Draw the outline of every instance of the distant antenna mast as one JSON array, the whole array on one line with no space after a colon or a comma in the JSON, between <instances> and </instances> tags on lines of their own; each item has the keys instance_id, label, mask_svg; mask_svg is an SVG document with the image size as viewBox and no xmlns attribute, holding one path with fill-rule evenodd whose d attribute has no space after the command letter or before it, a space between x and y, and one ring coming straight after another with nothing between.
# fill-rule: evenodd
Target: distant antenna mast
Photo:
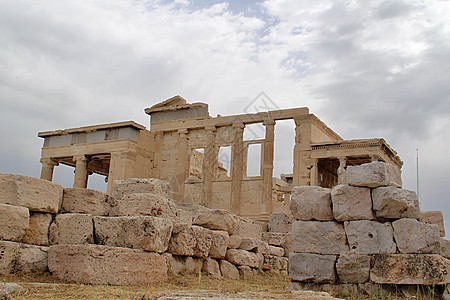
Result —
<instances>
[{"instance_id":1,"label":"distant antenna mast","mask_svg":"<svg viewBox=\"0 0 450 300\"><path fill-rule=\"evenodd\" d=\"M419 152L417 148L416 150L416 190L419 201L420 204L419 184Z\"/></svg>"}]
</instances>

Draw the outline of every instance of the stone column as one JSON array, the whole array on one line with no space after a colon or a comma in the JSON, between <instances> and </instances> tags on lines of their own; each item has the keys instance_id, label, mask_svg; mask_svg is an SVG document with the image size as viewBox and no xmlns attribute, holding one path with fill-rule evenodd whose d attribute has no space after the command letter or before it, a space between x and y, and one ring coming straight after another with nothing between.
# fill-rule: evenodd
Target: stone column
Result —
<instances>
[{"instance_id":1,"label":"stone column","mask_svg":"<svg viewBox=\"0 0 450 300\"><path fill-rule=\"evenodd\" d=\"M233 124L234 134L234 140L232 148L231 174L232 179L231 188L231 199L230 208L231 212L237 215L241 215L241 193L243 174L243 161L244 163L243 154L243 138L244 124L241 122L237 122Z\"/></svg>"},{"instance_id":2,"label":"stone column","mask_svg":"<svg viewBox=\"0 0 450 300\"><path fill-rule=\"evenodd\" d=\"M263 153L263 168L262 172L263 182L263 202L265 205L265 213L270 215L273 211L272 192L273 185L272 182L273 174L274 144L274 132L275 120L266 120L262 123L265 127L265 137Z\"/></svg>"},{"instance_id":3,"label":"stone column","mask_svg":"<svg viewBox=\"0 0 450 300\"><path fill-rule=\"evenodd\" d=\"M337 170L338 178L338 184L347 184L346 171L345 167L346 167L347 158L345 157L339 157L339 166Z\"/></svg>"},{"instance_id":4,"label":"stone column","mask_svg":"<svg viewBox=\"0 0 450 300\"><path fill-rule=\"evenodd\" d=\"M52 181L54 166L57 166L58 164L59 163L55 161L50 158L41 158L40 162L42 163L41 175L40 178L43 179L50 181Z\"/></svg>"},{"instance_id":5,"label":"stone column","mask_svg":"<svg viewBox=\"0 0 450 300\"><path fill-rule=\"evenodd\" d=\"M203 180L202 203L211 209L212 199L212 193L213 189L212 182L216 176L217 164L218 160L217 156L216 147L214 146L215 140L215 136L216 126L205 126L206 134L206 144L204 156L203 173Z\"/></svg>"},{"instance_id":6,"label":"stone column","mask_svg":"<svg viewBox=\"0 0 450 300\"><path fill-rule=\"evenodd\" d=\"M88 173L87 170L88 158L84 155L80 155L78 156L74 156L73 160L74 159L76 163L75 171L75 175L73 187L76 188L86 188L87 186Z\"/></svg>"},{"instance_id":7,"label":"stone column","mask_svg":"<svg viewBox=\"0 0 450 300\"><path fill-rule=\"evenodd\" d=\"M311 182L311 186L317 186L319 185L319 181L318 164L319 159L312 159L312 166L310 172L310 176L311 176L310 180Z\"/></svg>"},{"instance_id":8,"label":"stone column","mask_svg":"<svg viewBox=\"0 0 450 300\"><path fill-rule=\"evenodd\" d=\"M185 186L185 182L187 178L189 170L188 153L188 141L187 136L188 132L187 128L178 130L179 137L177 147L177 166L176 171L175 180L172 180L173 187L174 191L174 199L180 202L184 202Z\"/></svg>"},{"instance_id":9,"label":"stone column","mask_svg":"<svg viewBox=\"0 0 450 300\"><path fill-rule=\"evenodd\" d=\"M295 136L294 156L293 179L293 186L299 186L310 185L311 153L311 119L310 115L302 115L300 116L294 117L295 125L296 125L295 130L296 135Z\"/></svg>"}]
</instances>

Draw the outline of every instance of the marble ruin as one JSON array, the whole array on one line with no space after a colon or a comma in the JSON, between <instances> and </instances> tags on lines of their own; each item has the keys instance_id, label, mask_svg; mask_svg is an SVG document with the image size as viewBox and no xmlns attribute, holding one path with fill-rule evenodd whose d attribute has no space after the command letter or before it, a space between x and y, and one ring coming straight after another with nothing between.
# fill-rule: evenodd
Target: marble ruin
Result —
<instances>
[{"instance_id":1,"label":"marble ruin","mask_svg":"<svg viewBox=\"0 0 450 300\"><path fill-rule=\"evenodd\" d=\"M402 161L383 139L344 140L305 108L272 111L243 115L210 117L205 103L188 104L182 97L177 96L145 110L151 117L150 131L133 121L38 133L44 140L41 179L0 172L0 274L47 272L66 282L115 285L150 284L166 280L173 275L204 274L221 278L245 279L268 272L289 275L291 290L315 289L338 294L364 294L374 297L383 297L393 291L409 297L421 287L450 300L450 241L445 239L444 220L440 211L421 211L416 193L402 188L401 171ZM293 173L274 178L274 129L277 120L293 119L295 123ZM65 188L52 181L54 167L63 164L75 167L74 188ZM261 151L259 176L246 176L250 145L257 145ZM108 181L107 193L86 188L88 177L93 173L105 175ZM244 126L256 123L265 125L264 139L243 140ZM221 147L230 147L231 163L228 169L218 158Z\"/></svg>"},{"instance_id":2,"label":"marble ruin","mask_svg":"<svg viewBox=\"0 0 450 300\"><path fill-rule=\"evenodd\" d=\"M224 209L238 215L266 221L272 213L284 212L289 214L289 197L293 186L310 185L330 188L345 181L345 167L375 161L384 161L400 169L403 164L395 151L382 139L344 140L306 108L298 108L239 115L211 117L208 112L208 105L204 103L189 104L179 95L144 110L150 117L150 130L132 121L38 133L44 140L41 159L42 167L41 178L51 181L54 167L60 163L75 167L75 175L73 187L86 188L89 174L96 173L106 176L108 183L107 193L111 193L111 186L114 181L132 178L157 178L171 183L174 188L174 199L180 202L201 204L213 209ZM273 178L274 158L274 136L276 121L292 119L295 123L295 143L293 151L293 174L283 174L281 178ZM261 154L258 177L246 175L250 147L257 147ZM243 140L244 128L253 124L263 124L266 133L263 139ZM231 157L230 170L225 169L218 158L221 148L229 148Z\"/></svg>"}]
</instances>

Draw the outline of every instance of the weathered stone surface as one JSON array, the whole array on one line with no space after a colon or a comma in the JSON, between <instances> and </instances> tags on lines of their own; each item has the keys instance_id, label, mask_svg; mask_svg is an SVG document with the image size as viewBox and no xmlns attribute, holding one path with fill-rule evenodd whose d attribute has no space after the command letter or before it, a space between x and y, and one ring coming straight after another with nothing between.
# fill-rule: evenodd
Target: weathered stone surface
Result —
<instances>
[{"instance_id":1,"label":"weathered stone surface","mask_svg":"<svg viewBox=\"0 0 450 300\"><path fill-rule=\"evenodd\" d=\"M111 195L114 199L119 200L125 195L135 193L150 193L159 195L165 198L173 199L173 190L168 182L153 178L130 178L126 180L117 180L112 183Z\"/></svg>"},{"instance_id":2,"label":"weathered stone surface","mask_svg":"<svg viewBox=\"0 0 450 300\"><path fill-rule=\"evenodd\" d=\"M449 259L450 259L450 240L445 239L441 238L440 241L441 255L446 258Z\"/></svg>"},{"instance_id":3,"label":"weathered stone surface","mask_svg":"<svg viewBox=\"0 0 450 300\"><path fill-rule=\"evenodd\" d=\"M202 272L210 276L217 277L222 277L220 270L219 263L218 261L212 258L208 257L206 258L204 258L203 263Z\"/></svg>"},{"instance_id":4,"label":"weathered stone surface","mask_svg":"<svg viewBox=\"0 0 450 300\"><path fill-rule=\"evenodd\" d=\"M201 271L203 264L203 260L202 258L192 257L189 256L184 258L185 262L185 267L184 274L190 274L199 275Z\"/></svg>"},{"instance_id":5,"label":"weathered stone surface","mask_svg":"<svg viewBox=\"0 0 450 300\"><path fill-rule=\"evenodd\" d=\"M190 256L194 256L195 249L197 242L196 238L191 226L184 224L174 224L173 229L172 237L170 238L168 251L174 255Z\"/></svg>"},{"instance_id":6,"label":"weathered stone surface","mask_svg":"<svg viewBox=\"0 0 450 300\"><path fill-rule=\"evenodd\" d=\"M242 249L248 251L252 251L256 252L257 249L259 244L258 242L259 240L251 238L242 238L242 240L240 244L239 249Z\"/></svg>"},{"instance_id":7,"label":"weathered stone surface","mask_svg":"<svg viewBox=\"0 0 450 300\"><path fill-rule=\"evenodd\" d=\"M350 249L353 251L361 253L396 253L396 245L394 241L394 237L392 225L388 222L384 223L380 223L375 221L361 220L359 221L355 221L345 222L344 225Z\"/></svg>"},{"instance_id":8,"label":"weathered stone surface","mask_svg":"<svg viewBox=\"0 0 450 300\"><path fill-rule=\"evenodd\" d=\"M11 174L0 173L0 203L9 204L19 206L26 207L31 211L49 213L58 213L61 205L63 191L63 187L58 184L48 181L26 176Z\"/></svg>"},{"instance_id":9,"label":"weathered stone surface","mask_svg":"<svg viewBox=\"0 0 450 300\"><path fill-rule=\"evenodd\" d=\"M195 226L195 225L190 228L192 229L197 242L195 247L194 250L194 256L199 257L207 257L209 254L212 243L212 235L211 230L199 226Z\"/></svg>"},{"instance_id":10,"label":"weathered stone surface","mask_svg":"<svg viewBox=\"0 0 450 300\"><path fill-rule=\"evenodd\" d=\"M297 186L292 189L290 209L294 219L308 221L308 220L329 221L333 220L331 196L331 189L314 186Z\"/></svg>"},{"instance_id":11,"label":"weathered stone surface","mask_svg":"<svg viewBox=\"0 0 450 300\"><path fill-rule=\"evenodd\" d=\"M49 245L49 228L52 222L53 218L51 214L45 213L31 213L29 221L29 227L26 232L21 241L28 244L47 246Z\"/></svg>"},{"instance_id":12,"label":"weathered stone surface","mask_svg":"<svg viewBox=\"0 0 450 300\"><path fill-rule=\"evenodd\" d=\"M167 250L173 227L171 220L163 218L148 216L138 216L134 217L94 217L95 237L98 244L111 246L132 248L136 249L140 249L162 253Z\"/></svg>"},{"instance_id":13,"label":"weathered stone surface","mask_svg":"<svg viewBox=\"0 0 450 300\"><path fill-rule=\"evenodd\" d=\"M179 256L170 254L166 252L166 253L161 254L167 258L168 268L168 272L173 275L182 275L180 274L186 275L191 274L198 275L202 268L203 264L202 259L188 256Z\"/></svg>"},{"instance_id":14,"label":"weathered stone surface","mask_svg":"<svg viewBox=\"0 0 450 300\"><path fill-rule=\"evenodd\" d=\"M237 267L239 272L240 278L245 280L251 278L253 276L253 272L251 268L248 266L239 266Z\"/></svg>"},{"instance_id":15,"label":"weathered stone surface","mask_svg":"<svg viewBox=\"0 0 450 300\"><path fill-rule=\"evenodd\" d=\"M285 213L275 213L270 215L268 226L268 230L271 232L275 232L290 233L292 226L292 218Z\"/></svg>"},{"instance_id":16,"label":"weathered stone surface","mask_svg":"<svg viewBox=\"0 0 450 300\"><path fill-rule=\"evenodd\" d=\"M228 232L230 235L236 232L238 224L237 223L237 217L225 210L221 210L217 209L217 210L206 211L199 214L193 219L193 224L208 228L212 230L219 230Z\"/></svg>"},{"instance_id":17,"label":"weathered stone surface","mask_svg":"<svg viewBox=\"0 0 450 300\"><path fill-rule=\"evenodd\" d=\"M289 263L288 258L284 257L277 256L271 255L264 255L264 260L261 268L263 269L282 270L288 270L288 267Z\"/></svg>"},{"instance_id":18,"label":"weathered stone surface","mask_svg":"<svg viewBox=\"0 0 450 300\"><path fill-rule=\"evenodd\" d=\"M282 247L278 247L269 245L269 254L272 255L279 256L283 256L284 254L285 253L283 248Z\"/></svg>"},{"instance_id":19,"label":"weathered stone surface","mask_svg":"<svg viewBox=\"0 0 450 300\"><path fill-rule=\"evenodd\" d=\"M293 221L292 233L293 251L300 253L336 254L348 251L349 249L346 243L346 237L343 225L335 222L305 221Z\"/></svg>"},{"instance_id":20,"label":"weathered stone surface","mask_svg":"<svg viewBox=\"0 0 450 300\"><path fill-rule=\"evenodd\" d=\"M228 246L229 240L229 234L225 231L219 231L213 230L211 231L212 237L212 242L210 250L209 255L212 258L220 259L224 259L225 257Z\"/></svg>"},{"instance_id":21,"label":"weathered stone surface","mask_svg":"<svg viewBox=\"0 0 450 300\"><path fill-rule=\"evenodd\" d=\"M173 255L170 253L166 252L162 254L161 255L167 258L166 259L168 269L168 273L172 275L177 275L181 274L185 267L184 256L179 256Z\"/></svg>"},{"instance_id":22,"label":"weathered stone surface","mask_svg":"<svg viewBox=\"0 0 450 300\"><path fill-rule=\"evenodd\" d=\"M17 241L21 241L22 237L25 235L26 231L29 227L29 212L28 208L19 206L15 206L6 204L0 204L0 219L2 224L0 228L0 239L4 240Z\"/></svg>"},{"instance_id":23,"label":"weathered stone surface","mask_svg":"<svg viewBox=\"0 0 450 300\"><path fill-rule=\"evenodd\" d=\"M370 278L372 282L383 284L408 284L431 285L450 284L450 261L439 255L431 254L381 254L374 256L374 263L370 272Z\"/></svg>"},{"instance_id":24,"label":"weathered stone surface","mask_svg":"<svg viewBox=\"0 0 450 300\"><path fill-rule=\"evenodd\" d=\"M167 280L167 267L166 258L159 254L152 252L146 252L142 250L95 245L58 245L49 247L48 254L48 266L51 273L58 278L65 281L90 284L131 285L147 284L159 282Z\"/></svg>"},{"instance_id":25,"label":"weathered stone surface","mask_svg":"<svg viewBox=\"0 0 450 300\"><path fill-rule=\"evenodd\" d=\"M11 300L14 298L11 296L14 296L27 293L28 289L21 286L15 283L0 283L0 299L5 300Z\"/></svg>"},{"instance_id":26,"label":"weathered stone surface","mask_svg":"<svg viewBox=\"0 0 450 300\"><path fill-rule=\"evenodd\" d=\"M343 284L311 283L307 282L291 281L289 284L288 289L291 291L301 292L304 293L305 299L335 300L342 300L342 298L334 298L329 294L340 295L354 295L358 294L358 290L356 285L352 284Z\"/></svg>"},{"instance_id":27,"label":"weathered stone surface","mask_svg":"<svg viewBox=\"0 0 450 300\"><path fill-rule=\"evenodd\" d=\"M394 230L394 236L398 248L401 253L440 253L440 240L439 229L437 225L422 223L414 219L404 218L391 223Z\"/></svg>"},{"instance_id":28,"label":"weathered stone surface","mask_svg":"<svg viewBox=\"0 0 450 300\"><path fill-rule=\"evenodd\" d=\"M346 185L338 185L333 188L331 192L331 196L333 207L333 214L335 219L339 221L360 220L370 220L375 219L372 210L372 203L370 189L362 187L357 187Z\"/></svg>"},{"instance_id":29,"label":"weathered stone surface","mask_svg":"<svg viewBox=\"0 0 450 300\"><path fill-rule=\"evenodd\" d=\"M335 267L336 257L335 255L322 255L307 253L291 253L289 260L289 274L290 278L294 281L321 282L322 283L334 283L336 279Z\"/></svg>"},{"instance_id":30,"label":"weathered stone surface","mask_svg":"<svg viewBox=\"0 0 450 300\"><path fill-rule=\"evenodd\" d=\"M14 268L15 262L19 253L19 244L14 242L4 241L0 241L0 274L8 274L13 272Z\"/></svg>"},{"instance_id":31,"label":"weathered stone surface","mask_svg":"<svg viewBox=\"0 0 450 300\"><path fill-rule=\"evenodd\" d=\"M169 218L173 219L177 217L177 209L175 203L171 200L162 196L157 194L147 193L132 193L124 195L122 198L116 200L116 206L111 209L110 215L115 216L148 216Z\"/></svg>"},{"instance_id":32,"label":"weathered stone surface","mask_svg":"<svg viewBox=\"0 0 450 300\"><path fill-rule=\"evenodd\" d=\"M239 272L235 265L234 265L226 260L220 260L219 264L220 266L221 273L224 278L235 279L239 279Z\"/></svg>"},{"instance_id":33,"label":"weathered stone surface","mask_svg":"<svg viewBox=\"0 0 450 300\"><path fill-rule=\"evenodd\" d=\"M47 257L48 247L31 245L22 244L19 251L15 267L16 271L20 271L25 273L48 272L48 262Z\"/></svg>"},{"instance_id":34,"label":"weathered stone surface","mask_svg":"<svg viewBox=\"0 0 450 300\"><path fill-rule=\"evenodd\" d=\"M262 236L262 240L266 242L270 245L277 246L281 246L287 242L291 237L291 235L287 233L280 233L264 232Z\"/></svg>"},{"instance_id":35,"label":"weathered stone surface","mask_svg":"<svg viewBox=\"0 0 450 300\"><path fill-rule=\"evenodd\" d=\"M236 249L239 248L243 238L238 236L230 236L229 241L228 248L232 249Z\"/></svg>"},{"instance_id":36,"label":"weathered stone surface","mask_svg":"<svg viewBox=\"0 0 450 300\"><path fill-rule=\"evenodd\" d=\"M177 208L176 211L176 217L180 223L182 223L186 224L190 226L193 224L193 218L194 216L192 212Z\"/></svg>"},{"instance_id":37,"label":"weathered stone surface","mask_svg":"<svg viewBox=\"0 0 450 300\"><path fill-rule=\"evenodd\" d=\"M420 220L425 223L430 224L438 225L440 234L441 237L445 237L445 231L444 220L443 215L441 211L421 211L420 214Z\"/></svg>"},{"instance_id":38,"label":"weathered stone surface","mask_svg":"<svg viewBox=\"0 0 450 300\"><path fill-rule=\"evenodd\" d=\"M250 238L261 240L262 236L262 226L254 221L250 219L241 217L237 217L237 229L233 234L241 237Z\"/></svg>"},{"instance_id":39,"label":"weathered stone surface","mask_svg":"<svg viewBox=\"0 0 450 300\"><path fill-rule=\"evenodd\" d=\"M365 187L374 188L382 186L387 186L402 187L401 174L399 169L392 165L382 162L372 162L356 166L348 166L346 170L347 184L354 186L361 186Z\"/></svg>"},{"instance_id":40,"label":"weathered stone surface","mask_svg":"<svg viewBox=\"0 0 450 300\"><path fill-rule=\"evenodd\" d=\"M264 261L264 257L262 254L258 253L250 252L245 250L239 249L228 249L227 251L226 258L227 260L236 265L245 265L254 268L260 268L262 265Z\"/></svg>"},{"instance_id":41,"label":"weathered stone surface","mask_svg":"<svg viewBox=\"0 0 450 300\"><path fill-rule=\"evenodd\" d=\"M98 216L108 216L110 212L111 207L115 206L115 200L105 193L96 190L80 188L64 188L61 210L64 213L75 213L90 214Z\"/></svg>"},{"instance_id":42,"label":"weathered stone surface","mask_svg":"<svg viewBox=\"0 0 450 300\"><path fill-rule=\"evenodd\" d=\"M92 215L84 214L71 214L65 214L57 215L54 221L50 227L49 234L49 240L51 245L60 244L76 244L93 243L93 224Z\"/></svg>"},{"instance_id":43,"label":"weathered stone surface","mask_svg":"<svg viewBox=\"0 0 450 300\"><path fill-rule=\"evenodd\" d=\"M341 254L336 264L337 274L341 282L348 283L364 283L369 280L370 264L370 257L369 255L352 252L348 252Z\"/></svg>"},{"instance_id":44,"label":"weathered stone surface","mask_svg":"<svg viewBox=\"0 0 450 300\"><path fill-rule=\"evenodd\" d=\"M420 211L418 199L416 193L408 190L391 187L380 187L373 190L372 191L373 208L377 217L382 218L398 219L401 218L420 218Z\"/></svg>"}]
</instances>

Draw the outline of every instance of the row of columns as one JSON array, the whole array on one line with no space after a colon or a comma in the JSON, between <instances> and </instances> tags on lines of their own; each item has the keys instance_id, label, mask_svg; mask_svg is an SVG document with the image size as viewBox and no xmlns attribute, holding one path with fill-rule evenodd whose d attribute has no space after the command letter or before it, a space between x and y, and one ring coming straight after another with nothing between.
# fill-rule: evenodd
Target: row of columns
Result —
<instances>
[{"instance_id":1,"label":"row of columns","mask_svg":"<svg viewBox=\"0 0 450 300\"><path fill-rule=\"evenodd\" d=\"M73 188L87 188L88 177L90 174L87 167L88 165L88 158L84 155L73 156L73 160L76 162L75 171L74 181ZM42 164L41 174L40 178L45 180L52 181L53 177L54 167L60 165L57 161L51 158L43 158L40 160Z\"/></svg>"}]
</instances>

